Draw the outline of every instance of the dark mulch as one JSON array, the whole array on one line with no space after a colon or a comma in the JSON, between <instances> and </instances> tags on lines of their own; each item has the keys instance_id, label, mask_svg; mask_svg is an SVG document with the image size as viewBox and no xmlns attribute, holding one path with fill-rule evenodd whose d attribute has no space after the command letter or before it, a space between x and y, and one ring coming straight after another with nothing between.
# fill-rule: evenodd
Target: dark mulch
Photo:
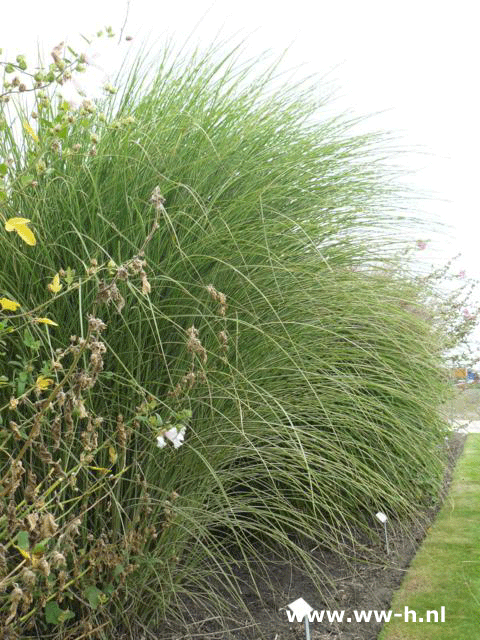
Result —
<instances>
[{"instance_id":1,"label":"dark mulch","mask_svg":"<svg viewBox=\"0 0 480 640\"><path fill-rule=\"evenodd\" d=\"M456 461L463 450L465 435L455 434L448 440L449 463L445 475L440 497L435 506L425 511L420 521L410 527L408 533L390 532L389 539L390 553L387 557L381 536L377 545L370 544L369 552L362 551L355 559L347 561L338 555L319 549L313 550L312 554L329 585L328 589L329 597L324 600L315 586L299 569L286 562L280 563L272 557L268 567L269 579L264 588L260 588L261 596L252 588L247 571L236 568L231 570L245 586L242 590L242 598L249 611L251 618L247 620L240 607L232 602L230 611L239 611L236 618L220 617L215 615L215 607L211 607L211 613L192 603L184 603L185 609L183 624L169 623L157 630L144 630L135 639L182 640L192 639L203 640L298 640L305 637L303 625L297 622L289 623L284 606L301 596L315 609L345 609L345 618L354 610L388 610L394 591L398 588L409 565L442 504L448 489ZM374 622L327 623L310 623L311 640L376 640L383 624ZM383 533L380 524L379 533Z\"/></svg>"}]
</instances>

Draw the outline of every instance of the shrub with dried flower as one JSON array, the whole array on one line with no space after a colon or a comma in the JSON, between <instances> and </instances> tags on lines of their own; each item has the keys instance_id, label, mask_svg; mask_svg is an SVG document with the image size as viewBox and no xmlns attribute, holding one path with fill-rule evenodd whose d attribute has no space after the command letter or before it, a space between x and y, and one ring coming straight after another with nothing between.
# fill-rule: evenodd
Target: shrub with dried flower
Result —
<instances>
[{"instance_id":1,"label":"shrub with dried flower","mask_svg":"<svg viewBox=\"0 0 480 640\"><path fill-rule=\"evenodd\" d=\"M460 311L470 307L464 298L441 298L433 283L418 278L407 255L397 252L406 225L388 167L380 165L379 138L355 135L346 121L317 118L318 90L273 86L272 70L254 78L255 66L235 66L235 51L218 58L218 50L185 61L165 51L155 75L139 65L103 102L85 97L76 107L54 93L89 66L87 56L70 52L61 44L52 51L53 64L31 73L23 56L3 65L7 77L0 105L0 250L3 259L0 291L0 621L10 637L105 637L120 624L155 624L181 611L182 594L221 608L224 583L241 598L241 589L228 567L240 557L251 560L251 575L262 566L264 549L298 560L322 589L321 576L307 548L319 545L348 554L358 532L370 532L369 514L380 509L406 527L435 493L443 469L446 426L439 409L447 388L444 351L465 339L475 322ZM427 242L421 239L411 253L421 256ZM418 222L418 237L430 232Z\"/></svg>"},{"instance_id":2,"label":"shrub with dried flower","mask_svg":"<svg viewBox=\"0 0 480 640\"><path fill-rule=\"evenodd\" d=\"M83 277L74 276L73 270L60 270L45 288L54 295L74 295L90 282L98 289L91 314L87 314L85 337L71 336L68 347L52 349L48 327L59 327L59 323L23 309L21 304L6 297L1 299L2 311L7 314L1 327L8 338L2 344L13 358L22 328L26 326L23 342L33 353L18 373L3 377L4 395L12 394L0 415L9 415L8 429L2 433L0 464L0 592L6 596L0 599L0 621L6 638L31 629L37 634L51 624L60 629L74 618L77 630L91 627L91 616L101 617L101 608L125 589L125 577L135 570L134 557L142 553L157 536L156 526L167 526L172 517L171 502L164 498L165 514L159 525L152 524L147 517L151 511L149 492L145 481L141 482L139 504L127 532L116 529L99 537L92 535L88 522L93 510L101 508L104 518L118 516L118 506L112 502L110 493L132 469L140 470L138 460L127 460L127 444L132 432L132 422L138 427L156 403L150 399L146 414L140 407L133 421L125 423L122 415L117 415L115 433L107 435L102 428L105 418L95 412L90 399L103 373L107 348L102 336L108 325L96 316L97 309L112 303L119 315L126 303L117 286L117 281L133 282L140 277L143 296L152 292L146 275L147 262L142 256L159 225L155 217L151 230L138 253L121 265L101 265L93 258ZM182 446L191 411L170 411L169 416L176 424L163 423L161 418L146 421L153 441L165 443L163 436L177 448ZM26 219L16 218L5 221L5 231L15 230L26 244L36 246L36 238ZM196 333L190 336L187 348L193 353L204 353ZM45 325L46 334L39 333L38 324ZM183 394L193 386L194 381L190 381ZM28 458L28 476L23 465ZM43 309L49 302L37 305Z\"/></svg>"}]
</instances>

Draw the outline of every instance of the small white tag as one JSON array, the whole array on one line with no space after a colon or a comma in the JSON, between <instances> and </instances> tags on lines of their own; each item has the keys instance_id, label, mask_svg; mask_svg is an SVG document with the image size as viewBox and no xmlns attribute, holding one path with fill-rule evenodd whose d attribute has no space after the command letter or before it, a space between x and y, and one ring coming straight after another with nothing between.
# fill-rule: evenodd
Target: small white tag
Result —
<instances>
[{"instance_id":1,"label":"small white tag","mask_svg":"<svg viewBox=\"0 0 480 640\"><path fill-rule=\"evenodd\" d=\"M314 610L303 598L299 598L286 606L296 615L297 620L301 620L311 612Z\"/></svg>"},{"instance_id":2,"label":"small white tag","mask_svg":"<svg viewBox=\"0 0 480 640\"><path fill-rule=\"evenodd\" d=\"M387 516L382 512L378 512L377 514L376 512L376 517L380 522L384 524L386 521L387 523Z\"/></svg>"}]
</instances>

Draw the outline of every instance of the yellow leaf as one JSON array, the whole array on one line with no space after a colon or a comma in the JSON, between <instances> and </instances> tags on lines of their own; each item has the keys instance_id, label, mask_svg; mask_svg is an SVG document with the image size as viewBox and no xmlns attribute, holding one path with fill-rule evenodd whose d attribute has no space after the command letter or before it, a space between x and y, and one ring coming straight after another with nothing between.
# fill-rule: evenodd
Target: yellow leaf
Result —
<instances>
[{"instance_id":1,"label":"yellow leaf","mask_svg":"<svg viewBox=\"0 0 480 640\"><path fill-rule=\"evenodd\" d=\"M34 235L32 231L26 226L30 223L30 219L20 218L11 218L5 222L5 230L9 232L16 231L23 241L29 245L33 246L37 243Z\"/></svg>"},{"instance_id":2,"label":"yellow leaf","mask_svg":"<svg viewBox=\"0 0 480 640\"><path fill-rule=\"evenodd\" d=\"M18 546L17 545L13 545L21 554L24 558L31 561L31 554L26 551L22 549Z\"/></svg>"},{"instance_id":3,"label":"yellow leaf","mask_svg":"<svg viewBox=\"0 0 480 640\"><path fill-rule=\"evenodd\" d=\"M18 234L25 243L31 246L36 246L36 239L32 231L25 225L23 226L19 225L16 230Z\"/></svg>"},{"instance_id":4,"label":"yellow leaf","mask_svg":"<svg viewBox=\"0 0 480 640\"><path fill-rule=\"evenodd\" d=\"M0 300L0 304L2 308L2 310L15 311L16 311L19 306L20 308L20 303L7 299L9 298L1 298Z\"/></svg>"},{"instance_id":5,"label":"yellow leaf","mask_svg":"<svg viewBox=\"0 0 480 640\"><path fill-rule=\"evenodd\" d=\"M117 454L115 448L112 446L110 446L108 452L109 450L109 457L110 461L112 464L113 465L116 463L117 459Z\"/></svg>"},{"instance_id":6,"label":"yellow leaf","mask_svg":"<svg viewBox=\"0 0 480 640\"><path fill-rule=\"evenodd\" d=\"M46 390L54 382L53 380L42 375L41 375L37 377L37 379L35 385L38 390Z\"/></svg>"},{"instance_id":7,"label":"yellow leaf","mask_svg":"<svg viewBox=\"0 0 480 640\"><path fill-rule=\"evenodd\" d=\"M54 277L52 281L53 282L48 285L48 288L51 292L55 294L59 292L63 287L64 286L60 284L60 277L58 273L54 276Z\"/></svg>"},{"instance_id":8,"label":"yellow leaf","mask_svg":"<svg viewBox=\"0 0 480 640\"><path fill-rule=\"evenodd\" d=\"M37 142L39 141L39 139L37 135L33 129L27 121L24 121L23 126L25 131Z\"/></svg>"},{"instance_id":9,"label":"yellow leaf","mask_svg":"<svg viewBox=\"0 0 480 640\"><path fill-rule=\"evenodd\" d=\"M54 326L58 326L58 324L52 320L48 318L44 317L35 317L37 318L33 318L34 322Z\"/></svg>"},{"instance_id":10,"label":"yellow leaf","mask_svg":"<svg viewBox=\"0 0 480 640\"><path fill-rule=\"evenodd\" d=\"M14 217L16 218L11 218L6 221L5 224L5 229L9 232L15 230L18 225L25 225L31 222L30 221L29 219Z\"/></svg>"},{"instance_id":11,"label":"yellow leaf","mask_svg":"<svg viewBox=\"0 0 480 640\"><path fill-rule=\"evenodd\" d=\"M112 470L106 468L93 466L89 466L88 469L101 472L102 473L108 473Z\"/></svg>"}]
</instances>

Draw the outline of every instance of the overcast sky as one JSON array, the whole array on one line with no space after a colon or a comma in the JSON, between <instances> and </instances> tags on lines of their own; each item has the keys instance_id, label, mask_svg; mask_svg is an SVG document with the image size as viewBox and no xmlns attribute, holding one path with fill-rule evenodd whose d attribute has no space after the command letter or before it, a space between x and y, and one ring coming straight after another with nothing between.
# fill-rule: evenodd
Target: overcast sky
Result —
<instances>
[{"instance_id":1,"label":"overcast sky","mask_svg":"<svg viewBox=\"0 0 480 640\"><path fill-rule=\"evenodd\" d=\"M123 0L35 0L1 3L0 46L13 54L30 51L38 40L48 51L62 40L78 40L78 33L90 34L109 23L118 34L128 15L124 35L134 35L131 47L148 37L159 41L171 35L182 44L194 29L194 40L207 45L220 34L221 39L231 38L232 43L248 36L248 54L252 56L267 49L278 55L288 48L283 64L285 68L298 68L298 78L315 72L337 88L333 109L359 115L377 114L368 121L370 129L391 131L416 153L400 158L406 167L418 171L412 180L430 198L417 204L429 215L436 215L452 226L449 235L432 243L425 253L425 261L440 255L447 260L460 251L463 255L457 267L480 279L479 239L478 152L480 145L480 103L478 87L478 26L476 1L470 0L443 3L430 0L333 0L329 2L298 0L283 3L264 0L171 1Z\"/></svg>"}]
</instances>

